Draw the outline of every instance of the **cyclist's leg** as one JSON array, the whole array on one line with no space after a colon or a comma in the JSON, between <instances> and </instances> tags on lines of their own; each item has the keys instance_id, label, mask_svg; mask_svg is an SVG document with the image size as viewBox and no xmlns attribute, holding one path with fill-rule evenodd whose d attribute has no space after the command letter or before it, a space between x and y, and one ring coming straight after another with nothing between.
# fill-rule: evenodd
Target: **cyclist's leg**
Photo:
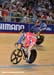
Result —
<instances>
[{"instance_id":1,"label":"cyclist's leg","mask_svg":"<svg viewBox=\"0 0 54 75\"><path fill-rule=\"evenodd\" d=\"M35 38L34 42L32 42L28 48L28 61L29 59L31 54L31 50L34 46L36 42L36 40Z\"/></svg>"},{"instance_id":2,"label":"cyclist's leg","mask_svg":"<svg viewBox=\"0 0 54 75\"><path fill-rule=\"evenodd\" d=\"M28 58L27 59L29 60L31 54L31 50L33 46L29 46L27 51L28 53Z\"/></svg>"}]
</instances>

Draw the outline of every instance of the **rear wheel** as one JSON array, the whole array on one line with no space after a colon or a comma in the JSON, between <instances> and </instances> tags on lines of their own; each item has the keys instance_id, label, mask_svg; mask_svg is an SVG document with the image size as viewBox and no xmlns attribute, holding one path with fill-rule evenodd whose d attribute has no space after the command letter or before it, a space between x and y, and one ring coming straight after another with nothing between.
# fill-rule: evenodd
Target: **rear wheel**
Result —
<instances>
[{"instance_id":1,"label":"rear wheel","mask_svg":"<svg viewBox=\"0 0 54 75\"><path fill-rule=\"evenodd\" d=\"M22 53L20 49L15 49L12 53L10 59L13 64L16 64L20 62L22 58Z\"/></svg>"},{"instance_id":2,"label":"rear wheel","mask_svg":"<svg viewBox=\"0 0 54 75\"><path fill-rule=\"evenodd\" d=\"M29 63L30 63L30 64L34 62L37 56L37 52L34 48L33 50L32 48L30 57L29 61L26 62Z\"/></svg>"},{"instance_id":3,"label":"rear wheel","mask_svg":"<svg viewBox=\"0 0 54 75\"><path fill-rule=\"evenodd\" d=\"M36 44L38 45L42 43L43 43L44 39L44 36L42 35L41 34L39 39L38 37L37 40Z\"/></svg>"}]
</instances>

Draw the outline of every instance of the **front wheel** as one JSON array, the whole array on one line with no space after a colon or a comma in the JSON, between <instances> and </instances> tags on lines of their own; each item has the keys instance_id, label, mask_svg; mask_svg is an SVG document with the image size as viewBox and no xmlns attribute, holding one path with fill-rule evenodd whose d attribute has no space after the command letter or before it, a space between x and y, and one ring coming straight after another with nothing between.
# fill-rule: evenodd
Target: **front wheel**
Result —
<instances>
[{"instance_id":1,"label":"front wheel","mask_svg":"<svg viewBox=\"0 0 54 75\"><path fill-rule=\"evenodd\" d=\"M22 58L22 51L19 49L15 49L12 53L10 59L13 64L16 64L20 62Z\"/></svg>"},{"instance_id":2,"label":"front wheel","mask_svg":"<svg viewBox=\"0 0 54 75\"><path fill-rule=\"evenodd\" d=\"M33 50L32 48L30 57L29 61L26 62L30 64L34 62L37 56L37 52L34 48Z\"/></svg>"}]
</instances>

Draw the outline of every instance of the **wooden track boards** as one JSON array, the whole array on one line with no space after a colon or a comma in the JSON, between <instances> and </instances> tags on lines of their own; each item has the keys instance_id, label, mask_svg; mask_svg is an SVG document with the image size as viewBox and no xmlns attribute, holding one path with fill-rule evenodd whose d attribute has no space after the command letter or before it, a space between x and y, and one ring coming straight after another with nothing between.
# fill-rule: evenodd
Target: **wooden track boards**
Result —
<instances>
[{"instance_id":1,"label":"wooden track boards","mask_svg":"<svg viewBox=\"0 0 54 75\"><path fill-rule=\"evenodd\" d=\"M13 65L10 61L10 57L11 53L13 50L14 49L15 49L14 43L16 42L21 35L19 34L9 34L3 33L5 34L1 33L0 36L0 75L26 75L24 74L31 75L54 75L54 34L42 34L45 36L45 40L40 46L36 46L37 50L37 57L36 61L32 64L31 65L26 63L23 59L19 64L15 65ZM2 73L4 72L10 72L8 73ZM14 73L9 73L11 72L16 72ZM23 73L18 73L18 72L22 72Z\"/></svg>"}]
</instances>

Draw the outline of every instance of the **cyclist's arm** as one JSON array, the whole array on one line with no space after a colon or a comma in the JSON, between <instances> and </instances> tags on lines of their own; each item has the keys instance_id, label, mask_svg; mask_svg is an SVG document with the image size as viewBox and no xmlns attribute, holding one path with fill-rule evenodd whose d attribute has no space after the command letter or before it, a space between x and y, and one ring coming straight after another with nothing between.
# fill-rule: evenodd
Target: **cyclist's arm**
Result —
<instances>
[{"instance_id":1,"label":"cyclist's arm","mask_svg":"<svg viewBox=\"0 0 54 75\"><path fill-rule=\"evenodd\" d=\"M23 34L17 42L17 44L20 44L24 39L25 38Z\"/></svg>"}]
</instances>

